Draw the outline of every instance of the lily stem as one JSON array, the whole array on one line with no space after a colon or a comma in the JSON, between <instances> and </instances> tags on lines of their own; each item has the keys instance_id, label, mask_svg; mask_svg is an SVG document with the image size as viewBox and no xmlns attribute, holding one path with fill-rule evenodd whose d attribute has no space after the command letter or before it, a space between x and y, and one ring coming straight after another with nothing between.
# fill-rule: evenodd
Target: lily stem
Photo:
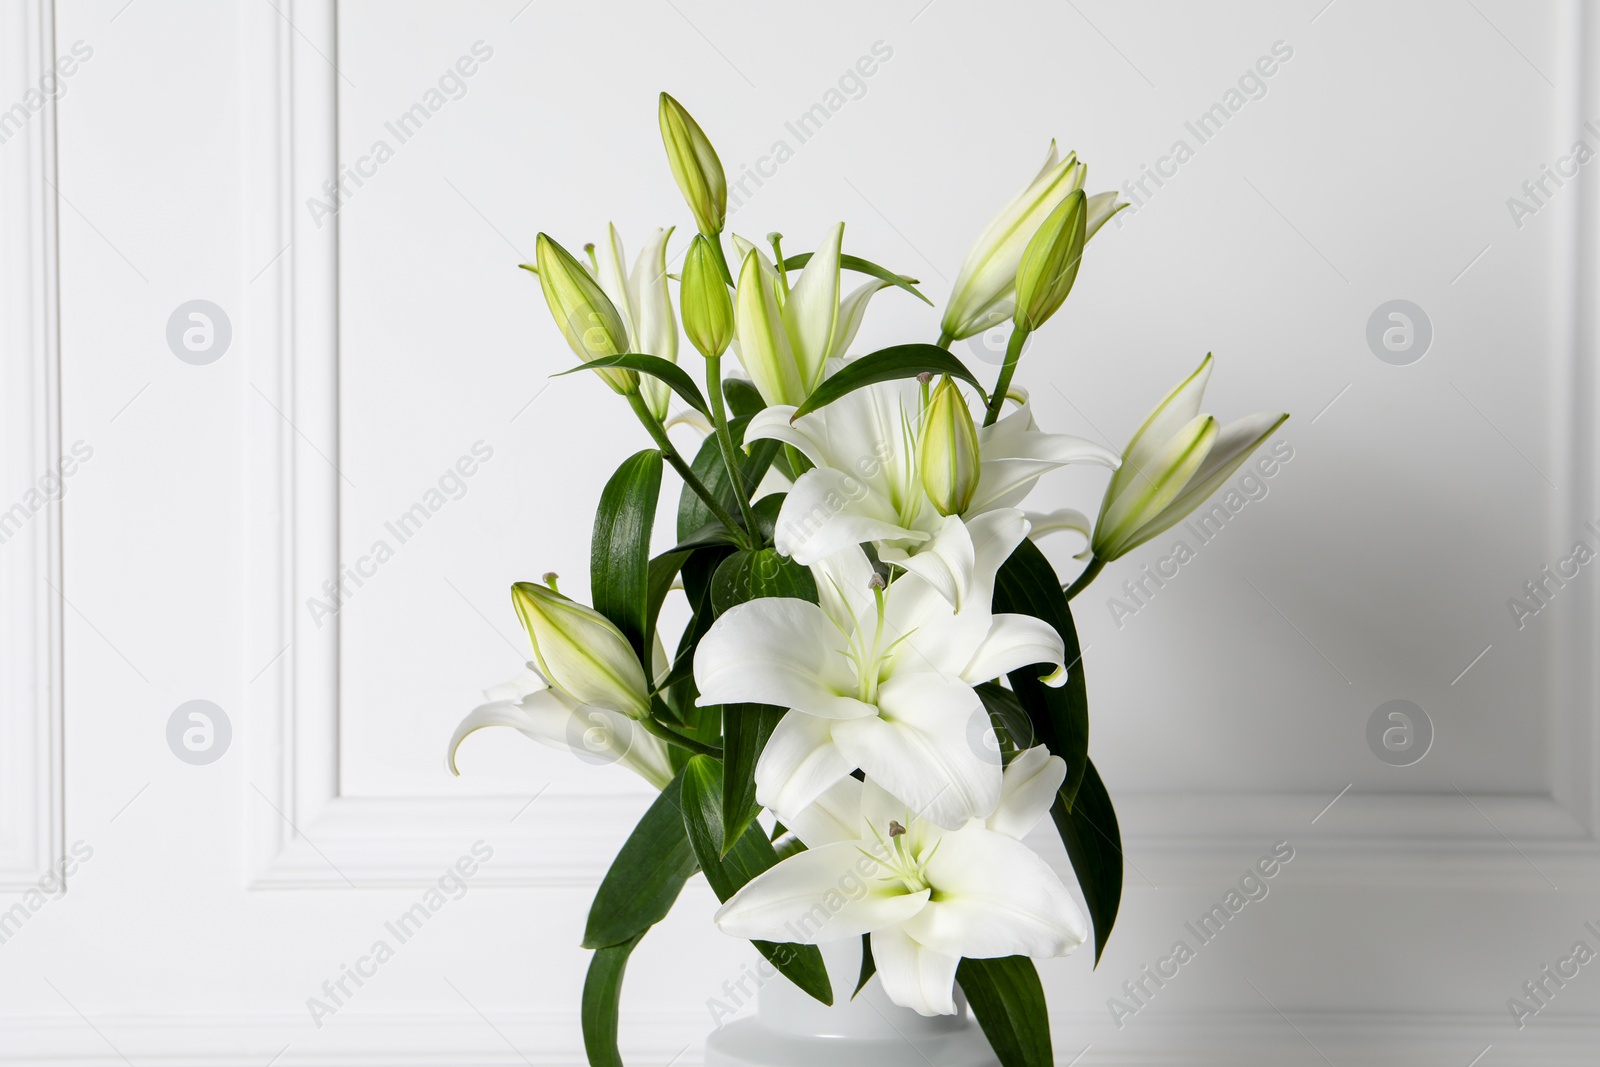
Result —
<instances>
[{"instance_id":1,"label":"lily stem","mask_svg":"<svg viewBox=\"0 0 1600 1067\"><path fill-rule=\"evenodd\" d=\"M745 548L755 549L751 537L739 523L716 498L679 454L668 437L664 428L651 412L640 394L636 392L628 395L628 399L636 414L659 448L667 462L671 464L689 488L699 496L713 514Z\"/></svg>"},{"instance_id":2,"label":"lily stem","mask_svg":"<svg viewBox=\"0 0 1600 1067\"><path fill-rule=\"evenodd\" d=\"M645 729L671 744L684 748L699 755L706 755L720 760L723 756L722 748L701 742L663 724L652 717L647 716L639 721Z\"/></svg>"},{"instance_id":3,"label":"lily stem","mask_svg":"<svg viewBox=\"0 0 1600 1067\"><path fill-rule=\"evenodd\" d=\"M747 530L754 539L757 535L757 521L743 481L736 447L733 441L726 414L720 364L721 356L707 356L707 385L715 432L733 491Z\"/></svg>"},{"instance_id":4,"label":"lily stem","mask_svg":"<svg viewBox=\"0 0 1600 1067\"><path fill-rule=\"evenodd\" d=\"M937 347L948 350L953 338L949 333L941 331L938 340L935 342Z\"/></svg>"},{"instance_id":5,"label":"lily stem","mask_svg":"<svg viewBox=\"0 0 1600 1067\"><path fill-rule=\"evenodd\" d=\"M999 417L1024 345L1030 331L1020 326L1014 326L1010 336L1003 364L993 393L990 399L983 426L993 425Z\"/></svg>"},{"instance_id":6,"label":"lily stem","mask_svg":"<svg viewBox=\"0 0 1600 1067\"><path fill-rule=\"evenodd\" d=\"M1071 585L1065 588L1065 598L1070 601L1079 592L1090 584L1105 566L1106 561L1092 556L1087 565Z\"/></svg>"},{"instance_id":7,"label":"lily stem","mask_svg":"<svg viewBox=\"0 0 1600 1067\"><path fill-rule=\"evenodd\" d=\"M721 233L707 236L713 251L715 261L726 284L731 287L735 285L722 245Z\"/></svg>"}]
</instances>

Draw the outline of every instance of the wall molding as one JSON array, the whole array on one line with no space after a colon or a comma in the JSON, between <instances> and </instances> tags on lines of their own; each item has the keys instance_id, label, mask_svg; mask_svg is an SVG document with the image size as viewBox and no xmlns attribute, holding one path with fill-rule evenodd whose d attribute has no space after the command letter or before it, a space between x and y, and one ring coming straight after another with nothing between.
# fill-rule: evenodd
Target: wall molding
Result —
<instances>
[{"instance_id":1,"label":"wall molding","mask_svg":"<svg viewBox=\"0 0 1600 1067\"><path fill-rule=\"evenodd\" d=\"M61 548L59 499L46 499L35 512L25 496L46 473L60 471L60 382L55 105L49 98L0 146L0 495L0 530L7 536L0 548L0 814L0 889L19 888L37 881L63 857L62 710ZM52 2L28 0L0 6L0 98L18 101L55 62ZM16 526L11 518L18 503L31 514Z\"/></svg>"},{"instance_id":2,"label":"wall molding","mask_svg":"<svg viewBox=\"0 0 1600 1067\"><path fill-rule=\"evenodd\" d=\"M349 797L339 789L339 617L318 630L296 599L339 570L338 216L317 225L305 204L337 170L337 74L322 53L336 54L337 0L293 0L295 32L266 5L248 18L245 53L250 233L245 270L273 264L251 287L245 322L251 383L273 402L251 404L250 662L268 665L251 685L248 730L249 883L256 888L342 888L425 883L479 837L497 847L486 881L523 886L593 885L647 803L640 797L549 792L525 819L513 820L528 798ZM1127 885L1222 885L1237 877L1239 865L1275 841L1290 840L1300 849L1299 876L1320 884L1446 885L1600 884L1600 843L1597 839L1597 687L1590 655L1600 637L1600 599L1591 598L1560 655L1550 795L1376 794L1353 791L1320 817L1332 794L1265 796L1247 792L1195 795L1119 794L1129 866ZM1574 325L1566 365L1577 397L1563 432L1572 495L1548 517L1554 523L1590 513L1599 497L1590 424L1600 401L1592 375L1594 332L1576 286L1594 273L1593 181L1585 174L1585 225L1571 252L1575 268L1558 308ZM1600 113L1587 82L1561 106L1564 114ZM1581 55L1597 55L1589 3L1563 9L1590 34ZM1066 866L1059 848L1040 839L1041 851Z\"/></svg>"}]
</instances>

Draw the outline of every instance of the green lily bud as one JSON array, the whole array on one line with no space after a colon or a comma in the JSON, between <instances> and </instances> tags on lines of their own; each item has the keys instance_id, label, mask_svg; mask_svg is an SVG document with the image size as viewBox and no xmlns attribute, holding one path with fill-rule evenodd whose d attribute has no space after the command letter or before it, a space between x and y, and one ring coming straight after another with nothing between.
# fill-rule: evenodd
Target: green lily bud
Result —
<instances>
[{"instance_id":1,"label":"green lily bud","mask_svg":"<svg viewBox=\"0 0 1600 1067\"><path fill-rule=\"evenodd\" d=\"M647 718L650 708L646 675L627 639L616 626L598 612L539 584L518 582L512 588L513 604L531 640L538 670L553 688L581 703L614 711L633 719Z\"/></svg>"},{"instance_id":2,"label":"green lily bud","mask_svg":"<svg viewBox=\"0 0 1600 1067\"><path fill-rule=\"evenodd\" d=\"M569 253L548 235L541 233L536 238L537 272L542 290L552 315L572 349L582 362L629 352L627 328L621 316L596 279ZM639 391L638 374L631 370L611 368L597 371L617 393L631 394Z\"/></svg>"},{"instance_id":3,"label":"green lily bud","mask_svg":"<svg viewBox=\"0 0 1600 1067\"><path fill-rule=\"evenodd\" d=\"M732 300L710 243L714 238L708 238L702 234L695 237L686 255L680 289L680 301L684 329L692 343L708 359L719 357L728 347L734 335L734 312Z\"/></svg>"},{"instance_id":4,"label":"green lily bud","mask_svg":"<svg viewBox=\"0 0 1600 1067\"><path fill-rule=\"evenodd\" d=\"M971 337L1013 316L1016 298L1015 283L1025 248L1049 216L1070 195L1083 187L1087 170L1072 153L1062 160L1053 141L1043 167L1030 185L1015 196L990 223L970 248L955 282L941 324L941 331L955 340ZM1088 197L1084 242L1088 242L1109 219L1126 204L1117 204L1115 192L1104 192Z\"/></svg>"},{"instance_id":5,"label":"green lily bud","mask_svg":"<svg viewBox=\"0 0 1600 1067\"><path fill-rule=\"evenodd\" d=\"M658 119L671 170L702 234L714 237L722 232L726 214L727 189L723 168L711 143L693 117L669 94L661 92Z\"/></svg>"},{"instance_id":6,"label":"green lily bud","mask_svg":"<svg viewBox=\"0 0 1600 1067\"><path fill-rule=\"evenodd\" d=\"M1079 269L1085 239L1088 213L1086 194L1080 189L1070 194L1049 216L1030 241L1023 255L1016 279L1016 306L1013 322L1018 329L1036 331L1058 310L1072 289Z\"/></svg>"},{"instance_id":7,"label":"green lily bud","mask_svg":"<svg viewBox=\"0 0 1600 1067\"><path fill-rule=\"evenodd\" d=\"M970 505L979 482L980 454L977 429L966 400L952 379L947 375L934 390L924 415L919 444L919 463L921 482L931 501L942 516L959 515Z\"/></svg>"},{"instance_id":8,"label":"green lily bud","mask_svg":"<svg viewBox=\"0 0 1600 1067\"><path fill-rule=\"evenodd\" d=\"M1212 357L1208 354L1198 369L1157 406L1127 446L1122 463L1106 491L1091 546L1095 559L1110 562L1176 524L1203 502L1289 417L1287 413L1259 413L1219 427L1216 419L1199 411L1212 366Z\"/></svg>"}]
</instances>

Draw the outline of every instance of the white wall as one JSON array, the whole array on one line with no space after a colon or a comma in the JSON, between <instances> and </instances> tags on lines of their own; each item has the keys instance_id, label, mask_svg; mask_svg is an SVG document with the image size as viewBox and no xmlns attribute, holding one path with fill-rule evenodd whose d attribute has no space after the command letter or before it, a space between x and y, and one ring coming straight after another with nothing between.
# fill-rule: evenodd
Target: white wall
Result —
<instances>
[{"instance_id":1,"label":"white wall","mask_svg":"<svg viewBox=\"0 0 1600 1067\"><path fill-rule=\"evenodd\" d=\"M516 670L521 645L506 586L552 569L583 594L590 513L604 475L642 444L596 382L546 377L571 361L520 263L540 229L579 245L614 219L632 248L650 225L690 226L656 140L655 93L668 88L695 111L731 172L765 170L730 226L800 251L843 217L847 249L917 276L941 300L972 236L1056 137L1089 161L1091 190L1137 180L1182 138L1195 154L1095 241L1070 304L1032 346L1021 373L1047 426L1121 445L1156 398L1211 350L1219 359L1207 406L1223 417L1284 407L1292 456L1212 542L1132 615L1107 601L1185 535L1178 529L1113 565L1077 603L1094 714L1093 754L1120 808L1129 864L1122 917L1098 972L1087 955L1045 964L1061 1062L1098 1063L1581 1063L1600 1034L1600 980L1588 966L1519 1030L1505 1002L1600 924L1592 566L1519 626L1506 602L1594 533L1593 177L1586 167L1518 225L1506 203L1581 138L1600 150L1595 12L1589 4L1346 0L1281 3L750 5L702 2L405 4L322 0L11 0L2 17L4 107L27 97L56 56L92 51L0 146L1 508L16 502L79 441L93 453L0 551L0 911L54 864L76 857L69 885L0 944L0 1062L261 1064L577 1063L582 919L594 884L648 796L619 769L592 769L511 736L473 738L455 780L441 768L444 740L481 689ZM696 1063L711 999L747 957L707 925L714 899L698 882L636 955L624 1006L624 1045L639 1063ZM1106 1005L1278 841L1296 856L1230 927L1118 1029ZM306 1005L478 841L494 857L323 1026ZM1425 308L1435 337L1418 363L1382 363L1364 337L1373 310L1399 297ZM1368 749L1368 718L1395 698L1421 705L1435 732L1425 759L1395 768ZM168 748L168 719L195 698L223 708L233 740L215 763L189 766ZM193 299L220 306L233 335L220 359L193 366L168 348L168 318ZM384 529L478 443L493 454L405 545ZM937 314L894 291L877 298L860 346L934 336ZM1206 144L1186 128L1277 45L1292 54ZM306 602L381 538L396 551L329 621ZM382 139L393 152L328 220L307 204L340 163L357 164ZM466 55L476 70L405 144L386 128ZM877 48L876 70L804 144L788 126ZM1074 472L1045 482L1035 506L1094 508L1103 476ZM1074 544L1047 543L1065 574Z\"/></svg>"}]
</instances>

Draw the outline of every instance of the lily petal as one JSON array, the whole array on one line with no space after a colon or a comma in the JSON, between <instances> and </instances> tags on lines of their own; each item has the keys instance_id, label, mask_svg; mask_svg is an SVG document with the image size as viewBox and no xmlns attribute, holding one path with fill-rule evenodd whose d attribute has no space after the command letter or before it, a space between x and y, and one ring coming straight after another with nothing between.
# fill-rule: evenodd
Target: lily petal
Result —
<instances>
[{"instance_id":1,"label":"lily petal","mask_svg":"<svg viewBox=\"0 0 1600 1067\"><path fill-rule=\"evenodd\" d=\"M1115 559L1135 544L1133 537L1139 530L1162 512L1183 490L1207 457L1216 439L1218 428L1214 416L1199 415L1175 433L1158 453L1151 457L1138 482L1129 484L1123 492L1114 496L1109 491L1095 534L1095 554L1102 559ZM1118 472L1118 477L1129 468L1130 464Z\"/></svg>"},{"instance_id":2,"label":"lily petal","mask_svg":"<svg viewBox=\"0 0 1600 1067\"><path fill-rule=\"evenodd\" d=\"M1212 356L1208 353L1196 370L1173 390L1150 414L1130 441L1125 453L1124 462L1113 477L1105 499L1110 500L1135 483L1151 481L1161 468L1155 463L1156 458L1168 445L1170 440L1198 416L1213 365Z\"/></svg>"},{"instance_id":3,"label":"lily petal","mask_svg":"<svg viewBox=\"0 0 1600 1067\"><path fill-rule=\"evenodd\" d=\"M1041 745L1018 753L1004 771L1000 803L986 822L990 830L1021 841L1050 809L1066 776L1066 763Z\"/></svg>"},{"instance_id":4,"label":"lily petal","mask_svg":"<svg viewBox=\"0 0 1600 1067\"><path fill-rule=\"evenodd\" d=\"M800 375L808 393L820 381L825 361L830 353L840 310L840 255L844 226L842 222L835 225L807 263L783 306L783 319L799 364Z\"/></svg>"},{"instance_id":5,"label":"lily petal","mask_svg":"<svg viewBox=\"0 0 1600 1067\"><path fill-rule=\"evenodd\" d=\"M840 303L836 328L829 352L829 359L845 357L858 332L870 300L876 293L889 286L890 282L872 281L861 285L844 297Z\"/></svg>"},{"instance_id":6,"label":"lily petal","mask_svg":"<svg viewBox=\"0 0 1600 1067\"><path fill-rule=\"evenodd\" d=\"M899 526L891 507L880 496L870 491L862 480L843 470L819 466L801 476L783 502L775 527L775 545L779 552L808 567L842 550L869 541L886 540L928 541L929 534Z\"/></svg>"},{"instance_id":7,"label":"lily petal","mask_svg":"<svg viewBox=\"0 0 1600 1067\"><path fill-rule=\"evenodd\" d=\"M928 583L956 611L960 611L972 585L976 564L974 545L966 524L956 514L942 517L940 526L932 538L917 544L915 554L887 546L880 546L880 559L898 564Z\"/></svg>"},{"instance_id":8,"label":"lily petal","mask_svg":"<svg viewBox=\"0 0 1600 1067\"><path fill-rule=\"evenodd\" d=\"M980 740L988 730L988 719L976 694L965 682L927 670L914 670L898 665L878 693L879 716L833 722L830 737L851 766L858 767L917 815L947 829L956 829L975 817L987 817L998 803L1002 776L998 753Z\"/></svg>"},{"instance_id":9,"label":"lily petal","mask_svg":"<svg viewBox=\"0 0 1600 1067\"><path fill-rule=\"evenodd\" d=\"M614 224L608 224L606 241L596 246L597 281L622 317L630 340L636 337L637 311L626 279L625 252L619 235Z\"/></svg>"},{"instance_id":10,"label":"lily petal","mask_svg":"<svg viewBox=\"0 0 1600 1067\"><path fill-rule=\"evenodd\" d=\"M901 885L875 881L879 864L860 852L857 841L845 841L802 852L787 858L746 884L717 911L715 920L721 931L735 936L786 943L810 944L854 936L904 922L924 907L931 891L906 892Z\"/></svg>"},{"instance_id":11,"label":"lily petal","mask_svg":"<svg viewBox=\"0 0 1600 1067\"><path fill-rule=\"evenodd\" d=\"M666 260L667 241L673 231L669 228L657 230L640 254L628 283L632 296L632 324L638 351L676 362L678 330L668 288ZM651 409L659 417L666 417L670 395L668 385L653 376L641 376L641 389Z\"/></svg>"},{"instance_id":12,"label":"lily petal","mask_svg":"<svg viewBox=\"0 0 1600 1067\"><path fill-rule=\"evenodd\" d=\"M456 764L456 754L464 739L482 728L494 726L510 727L539 742L558 749L570 749L566 739L572 712L557 696L554 691L546 689L528 696L523 702L493 701L479 706L467 714L458 725L450 740L447 752L447 767L452 775L459 776L460 772Z\"/></svg>"},{"instance_id":13,"label":"lily petal","mask_svg":"<svg viewBox=\"0 0 1600 1067\"><path fill-rule=\"evenodd\" d=\"M996 437L990 444L980 439L981 460L979 483L968 510L969 514L1015 505L1021 502L1043 474L1069 464L1088 463L1116 470L1122 461L1118 453L1086 439L1066 434L1048 434L1034 429L1023 433Z\"/></svg>"},{"instance_id":14,"label":"lily petal","mask_svg":"<svg viewBox=\"0 0 1600 1067\"><path fill-rule=\"evenodd\" d=\"M843 637L818 606L796 598L760 598L727 609L702 639L695 653L694 674L701 706L735 703L760 703L795 709L822 718L847 718L874 715L874 707L844 693L854 692L856 683L843 654Z\"/></svg>"},{"instance_id":15,"label":"lily petal","mask_svg":"<svg viewBox=\"0 0 1600 1067\"><path fill-rule=\"evenodd\" d=\"M1139 528L1127 547L1134 547L1165 531L1193 511L1214 493L1289 416L1285 413L1263 413L1242 418L1222 427L1205 459L1178 496L1152 521Z\"/></svg>"},{"instance_id":16,"label":"lily petal","mask_svg":"<svg viewBox=\"0 0 1600 1067\"><path fill-rule=\"evenodd\" d=\"M1125 202L1117 203L1117 191L1111 190L1089 196L1086 203L1087 215L1086 222L1085 243L1097 233L1100 228L1118 212L1130 205Z\"/></svg>"},{"instance_id":17,"label":"lily petal","mask_svg":"<svg viewBox=\"0 0 1600 1067\"><path fill-rule=\"evenodd\" d=\"M884 991L895 1004L913 1009L923 1016L953 1015L956 1011L953 998L954 979L961 958L925 947L899 927L873 931L871 939L872 954Z\"/></svg>"},{"instance_id":18,"label":"lily petal","mask_svg":"<svg viewBox=\"0 0 1600 1067\"><path fill-rule=\"evenodd\" d=\"M758 803L772 810L783 820L791 819L815 802L836 783L856 767L840 752L831 735L835 721L792 712L780 719L758 761L755 772Z\"/></svg>"},{"instance_id":19,"label":"lily petal","mask_svg":"<svg viewBox=\"0 0 1600 1067\"><path fill-rule=\"evenodd\" d=\"M1050 664L1058 669L1046 684L1059 685L1065 683L1064 643L1056 630L1042 619L1020 614L999 614L994 616L988 633L961 674L964 680L975 685L1032 664Z\"/></svg>"},{"instance_id":20,"label":"lily petal","mask_svg":"<svg viewBox=\"0 0 1600 1067\"><path fill-rule=\"evenodd\" d=\"M763 275L758 252L753 250L744 260L739 275L735 303L735 327L739 342L738 357L767 404L799 404L809 392L802 380L775 295Z\"/></svg>"},{"instance_id":21,"label":"lily petal","mask_svg":"<svg viewBox=\"0 0 1600 1067\"><path fill-rule=\"evenodd\" d=\"M1026 517L1030 525L1029 537L1036 542L1041 538L1050 534L1063 531L1072 531L1080 534L1087 540L1092 536L1093 520L1082 512L1071 508L1062 508L1046 513L1027 512Z\"/></svg>"},{"instance_id":22,"label":"lily petal","mask_svg":"<svg viewBox=\"0 0 1600 1067\"><path fill-rule=\"evenodd\" d=\"M854 843L860 841L862 829L862 804L863 782L847 774L836 782L807 806L787 814L783 824L811 850L846 841Z\"/></svg>"},{"instance_id":23,"label":"lily petal","mask_svg":"<svg viewBox=\"0 0 1600 1067\"><path fill-rule=\"evenodd\" d=\"M1019 954L1041 959L1067 954L1083 943L1088 933L1085 920L1068 890L1049 866L1027 846L1014 839L976 825L961 832L946 835L925 866L927 881L939 887L939 897L906 923L906 933L925 946L957 957L993 958Z\"/></svg>"}]
</instances>

